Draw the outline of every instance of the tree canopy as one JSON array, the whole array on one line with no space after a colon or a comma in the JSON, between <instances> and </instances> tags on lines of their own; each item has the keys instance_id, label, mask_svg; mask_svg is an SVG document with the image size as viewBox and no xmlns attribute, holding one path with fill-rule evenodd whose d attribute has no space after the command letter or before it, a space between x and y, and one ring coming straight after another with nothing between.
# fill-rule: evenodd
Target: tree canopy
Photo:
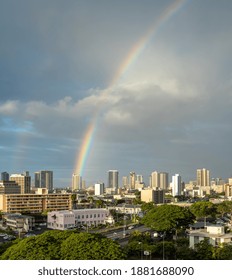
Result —
<instances>
[{"instance_id":1,"label":"tree canopy","mask_svg":"<svg viewBox=\"0 0 232 280\"><path fill-rule=\"evenodd\" d=\"M182 206L164 204L160 206L152 208L152 209L148 211L144 217L142 219L142 223L151 228L158 231L171 231L172 229L187 228L189 224L191 224L192 223L194 219L194 215L190 212L188 208L180 207Z\"/></svg>"},{"instance_id":2,"label":"tree canopy","mask_svg":"<svg viewBox=\"0 0 232 280\"><path fill-rule=\"evenodd\" d=\"M216 214L216 207L212 202L204 201L198 201L200 202L196 202L190 206L190 210L197 218L210 217L208 216L214 217Z\"/></svg>"},{"instance_id":3,"label":"tree canopy","mask_svg":"<svg viewBox=\"0 0 232 280\"><path fill-rule=\"evenodd\" d=\"M25 238L7 248L0 258L4 260L63 260L67 259L72 260L97 260L122 259L125 257L119 244L112 240L98 234L80 233L73 231L64 231L64 232L53 230L55 231L48 231L38 236Z\"/></svg>"},{"instance_id":4,"label":"tree canopy","mask_svg":"<svg viewBox=\"0 0 232 280\"><path fill-rule=\"evenodd\" d=\"M232 201L224 201L220 203L216 206L216 208L217 212L221 214L222 216L226 213L230 213L231 215L232 211Z\"/></svg>"}]
</instances>

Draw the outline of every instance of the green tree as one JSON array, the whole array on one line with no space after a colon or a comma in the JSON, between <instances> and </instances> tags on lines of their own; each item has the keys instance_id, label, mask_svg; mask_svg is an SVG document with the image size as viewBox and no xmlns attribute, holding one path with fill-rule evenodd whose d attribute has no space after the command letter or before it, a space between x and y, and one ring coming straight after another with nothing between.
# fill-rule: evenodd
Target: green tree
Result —
<instances>
[{"instance_id":1,"label":"green tree","mask_svg":"<svg viewBox=\"0 0 232 280\"><path fill-rule=\"evenodd\" d=\"M206 201L199 201L197 202L196 202L190 206L190 210L197 218L210 217L215 217L216 213L216 207L212 202Z\"/></svg>"},{"instance_id":2,"label":"green tree","mask_svg":"<svg viewBox=\"0 0 232 280\"><path fill-rule=\"evenodd\" d=\"M0 256L10 247L14 244L18 243L19 241L19 239L17 239L13 241L9 241L4 243L0 243Z\"/></svg>"},{"instance_id":3,"label":"green tree","mask_svg":"<svg viewBox=\"0 0 232 280\"><path fill-rule=\"evenodd\" d=\"M55 231L48 231L38 236L25 238L14 244L5 250L5 252L1 255L1 259L6 260L55 260L74 259L72 260L81 259L122 259L125 257L119 244L110 239L97 234L79 233L75 230L71 231Z\"/></svg>"},{"instance_id":4,"label":"green tree","mask_svg":"<svg viewBox=\"0 0 232 280\"><path fill-rule=\"evenodd\" d=\"M77 206L76 205L77 194L73 193L71 196L72 206L73 207Z\"/></svg>"},{"instance_id":5,"label":"green tree","mask_svg":"<svg viewBox=\"0 0 232 280\"><path fill-rule=\"evenodd\" d=\"M232 201L223 201L223 202L217 205L216 208L217 212L221 214L222 217L225 213L229 213L232 214Z\"/></svg>"},{"instance_id":6,"label":"green tree","mask_svg":"<svg viewBox=\"0 0 232 280\"><path fill-rule=\"evenodd\" d=\"M150 232L142 232L138 230L134 230L130 235L129 238L129 242L135 241L140 242L147 243L151 243L152 240Z\"/></svg>"},{"instance_id":7,"label":"green tree","mask_svg":"<svg viewBox=\"0 0 232 280\"><path fill-rule=\"evenodd\" d=\"M172 205L164 204L148 211L142 219L142 223L151 228L158 231L171 231L174 229L178 229L182 228L183 229L187 228L189 224L193 222L194 218L193 214L190 212L188 208L181 207L176 205Z\"/></svg>"},{"instance_id":8,"label":"green tree","mask_svg":"<svg viewBox=\"0 0 232 280\"><path fill-rule=\"evenodd\" d=\"M62 259L69 260L118 260L126 258L120 246L120 245L112 240L97 234L80 233L78 234L73 234L69 237L62 243L61 250Z\"/></svg>"},{"instance_id":9,"label":"green tree","mask_svg":"<svg viewBox=\"0 0 232 280\"><path fill-rule=\"evenodd\" d=\"M176 259L183 260L195 260L196 258L196 252L191 248L189 248L189 238L182 238L184 237L177 239L175 244L176 250Z\"/></svg>"},{"instance_id":10,"label":"green tree","mask_svg":"<svg viewBox=\"0 0 232 280\"><path fill-rule=\"evenodd\" d=\"M158 243L157 243L154 248L153 253L154 256L159 259L172 260L176 258L176 249L174 243L170 241L163 241Z\"/></svg>"},{"instance_id":11,"label":"green tree","mask_svg":"<svg viewBox=\"0 0 232 280\"><path fill-rule=\"evenodd\" d=\"M103 200L99 199L95 201L95 204L96 208L103 208L105 205Z\"/></svg>"},{"instance_id":12,"label":"green tree","mask_svg":"<svg viewBox=\"0 0 232 280\"><path fill-rule=\"evenodd\" d=\"M195 245L196 259L201 260L213 260L214 258L214 248L212 244L210 244L208 238L205 238L205 239L201 241L197 244Z\"/></svg>"},{"instance_id":13,"label":"green tree","mask_svg":"<svg viewBox=\"0 0 232 280\"><path fill-rule=\"evenodd\" d=\"M130 238L132 240L136 240L140 241L142 238L142 232L138 230L134 230L130 235L129 239Z\"/></svg>"},{"instance_id":14,"label":"green tree","mask_svg":"<svg viewBox=\"0 0 232 280\"><path fill-rule=\"evenodd\" d=\"M40 235L34 237L28 237L21 240L18 243L14 244L10 247L2 254L1 259L12 260L57 260L61 259L60 250L61 244L68 236L72 234L72 231L67 231L63 232L54 230L55 231L48 231Z\"/></svg>"},{"instance_id":15,"label":"green tree","mask_svg":"<svg viewBox=\"0 0 232 280\"><path fill-rule=\"evenodd\" d=\"M215 257L216 259L221 260L232 260L232 246L231 244L227 244L225 243L220 247L216 248Z\"/></svg>"},{"instance_id":16,"label":"green tree","mask_svg":"<svg viewBox=\"0 0 232 280\"><path fill-rule=\"evenodd\" d=\"M222 202L223 203L219 203L216 207L217 214L218 212L221 216L222 218L224 215L228 210L227 205L226 204Z\"/></svg>"},{"instance_id":17,"label":"green tree","mask_svg":"<svg viewBox=\"0 0 232 280\"><path fill-rule=\"evenodd\" d=\"M155 202L147 202L149 203L143 202L141 206L141 210L145 213L151 210L152 210L157 207L154 203Z\"/></svg>"}]
</instances>

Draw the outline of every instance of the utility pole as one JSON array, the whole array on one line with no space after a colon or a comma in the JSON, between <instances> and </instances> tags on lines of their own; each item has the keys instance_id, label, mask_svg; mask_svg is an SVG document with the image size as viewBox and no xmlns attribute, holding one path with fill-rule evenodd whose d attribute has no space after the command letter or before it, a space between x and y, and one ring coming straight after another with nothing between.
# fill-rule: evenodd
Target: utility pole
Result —
<instances>
[{"instance_id":1,"label":"utility pole","mask_svg":"<svg viewBox=\"0 0 232 280\"><path fill-rule=\"evenodd\" d=\"M141 261L143 258L143 243L141 242L137 243L140 244L141 254Z\"/></svg>"},{"instance_id":2,"label":"utility pole","mask_svg":"<svg viewBox=\"0 0 232 280\"><path fill-rule=\"evenodd\" d=\"M165 248L164 243L165 231L163 234L163 261L165 258Z\"/></svg>"},{"instance_id":3,"label":"utility pole","mask_svg":"<svg viewBox=\"0 0 232 280\"><path fill-rule=\"evenodd\" d=\"M126 216L124 214L124 221L123 232L123 236L126 236Z\"/></svg>"}]
</instances>

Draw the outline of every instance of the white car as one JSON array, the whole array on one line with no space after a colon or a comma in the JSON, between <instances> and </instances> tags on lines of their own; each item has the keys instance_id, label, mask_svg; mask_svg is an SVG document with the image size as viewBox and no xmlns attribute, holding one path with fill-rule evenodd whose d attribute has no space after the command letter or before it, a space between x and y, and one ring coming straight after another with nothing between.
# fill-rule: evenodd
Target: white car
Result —
<instances>
[{"instance_id":1,"label":"white car","mask_svg":"<svg viewBox=\"0 0 232 280\"><path fill-rule=\"evenodd\" d=\"M28 233L24 235L26 236L24 237L28 237L35 236L37 235L32 233Z\"/></svg>"}]
</instances>

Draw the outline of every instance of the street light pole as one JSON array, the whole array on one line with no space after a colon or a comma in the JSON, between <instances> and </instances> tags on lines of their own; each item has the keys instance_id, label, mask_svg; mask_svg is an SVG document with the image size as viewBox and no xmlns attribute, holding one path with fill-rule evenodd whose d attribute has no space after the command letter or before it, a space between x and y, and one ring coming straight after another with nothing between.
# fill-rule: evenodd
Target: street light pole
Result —
<instances>
[{"instance_id":1,"label":"street light pole","mask_svg":"<svg viewBox=\"0 0 232 280\"><path fill-rule=\"evenodd\" d=\"M141 261L143 258L143 249L142 251L143 247L142 245L144 244L141 242L137 243L140 244L141 252Z\"/></svg>"},{"instance_id":2,"label":"street light pole","mask_svg":"<svg viewBox=\"0 0 232 280\"><path fill-rule=\"evenodd\" d=\"M124 214L124 221L123 232L123 236L126 236L126 216Z\"/></svg>"},{"instance_id":3,"label":"street light pole","mask_svg":"<svg viewBox=\"0 0 232 280\"><path fill-rule=\"evenodd\" d=\"M165 248L164 243L165 231L163 234L163 261L165 258Z\"/></svg>"}]
</instances>

